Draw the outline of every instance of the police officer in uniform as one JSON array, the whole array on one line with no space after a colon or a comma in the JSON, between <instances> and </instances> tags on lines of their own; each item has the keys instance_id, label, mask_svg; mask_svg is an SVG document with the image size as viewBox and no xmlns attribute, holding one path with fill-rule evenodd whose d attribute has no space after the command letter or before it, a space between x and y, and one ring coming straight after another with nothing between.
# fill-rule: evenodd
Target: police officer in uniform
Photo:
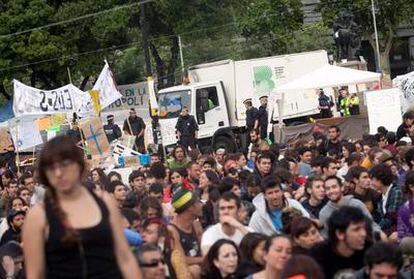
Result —
<instances>
[{"instance_id":1,"label":"police officer in uniform","mask_svg":"<svg viewBox=\"0 0 414 279\"><path fill-rule=\"evenodd\" d=\"M198 128L199 130L197 123L195 119L192 115L189 115L189 112L188 107L184 106L182 109L181 114L177 121L176 127L176 132L179 142L184 148L188 150L188 147L195 148L197 136L198 136Z\"/></svg>"},{"instance_id":2,"label":"police officer in uniform","mask_svg":"<svg viewBox=\"0 0 414 279\"><path fill-rule=\"evenodd\" d=\"M122 133L120 127L116 124L114 122L114 115L108 115L107 117L107 121L108 123L103 127L106 135L108 139L109 143L121 137L122 135Z\"/></svg>"},{"instance_id":3,"label":"police officer in uniform","mask_svg":"<svg viewBox=\"0 0 414 279\"><path fill-rule=\"evenodd\" d=\"M246 109L246 128L248 132L249 134L250 132L250 131L258 128L259 121L258 120L258 111L252 104L252 99L250 98L248 99L247 99L242 103L245 105Z\"/></svg>"},{"instance_id":4,"label":"police officer in uniform","mask_svg":"<svg viewBox=\"0 0 414 279\"><path fill-rule=\"evenodd\" d=\"M258 110L258 124L260 132L260 137L261 139L265 139L267 137L268 121L268 113L267 108L268 100L268 96L263 96L259 98L260 102L260 106Z\"/></svg>"}]
</instances>

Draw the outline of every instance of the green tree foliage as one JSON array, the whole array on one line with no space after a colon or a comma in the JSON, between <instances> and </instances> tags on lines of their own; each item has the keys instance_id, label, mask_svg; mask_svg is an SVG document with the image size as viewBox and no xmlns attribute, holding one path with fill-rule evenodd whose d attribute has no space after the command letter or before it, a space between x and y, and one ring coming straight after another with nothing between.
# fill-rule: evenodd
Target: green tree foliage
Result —
<instances>
[{"instance_id":1,"label":"green tree foliage","mask_svg":"<svg viewBox=\"0 0 414 279\"><path fill-rule=\"evenodd\" d=\"M389 54L392 46L396 39L396 30L398 27L411 21L413 10L414 12L414 0L375 0L376 14L376 18L380 41L380 49L382 61L381 66L382 71L389 74L390 72L389 61ZM355 22L360 26L362 36L370 42L371 46L375 49L374 33L374 29L371 5L371 0L337 0L333 1L329 0L321 0L320 7L324 21L327 26L332 26L332 24L340 12L345 11L349 11L353 13Z\"/></svg>"},{"instance_id":2,"label":"green tree foliage","mask_svg":"<svg viewBox=\"0 0 414 279\"><path fill-rule=\"evenodd\" d=\"M240 26L243 36L246 40L246 45L260 45L260 48L249 48L246 55L252 57L290 53L291 42L294 38L294 34L302 27L303 23L302 3L301 0L258 0L256 1L244 1L244 7L240 12Z\"/></svg>"},{"instance_id":3,"label":"green tree foliage","mask_svg":"<svg viewBox=\"0 0 414 279\"><path fill-rule=\"evenodd\" d=\"M143 32L147 26L152 69L152 73L157 75L159 88L179 83L182 77L178 34L181 38L185 66L225 59L246 59L329 47L332 43L322 34L326 32L325 25L303 26L302 4L300 0L159 0L144 4L144 14L137 0L1 0L0 5L0 91L4 97L10 98L12 91L11 83L14 78L39 88L50 89L69 83L69 72L73 84L85 90L90 88L103 66L103 60L107 59L113 69L119 84L134 83L145 79L145 63L143 45ZM95 16L83 16L97 12ZM79 17L84 17L79 20L72 20Z\"/></svg>"}]
</instances>

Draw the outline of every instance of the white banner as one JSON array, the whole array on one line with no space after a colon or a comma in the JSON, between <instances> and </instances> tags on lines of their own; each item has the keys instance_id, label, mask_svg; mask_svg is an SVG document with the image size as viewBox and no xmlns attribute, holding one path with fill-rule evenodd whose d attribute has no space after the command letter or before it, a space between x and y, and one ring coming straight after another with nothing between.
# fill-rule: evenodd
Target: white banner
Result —
<instances>
[{"instance_id":1,"label":"white banner","mask_svg":"<svg viewBox=\"0 0 414 279\"><path fill-rule=\"evenodd\" d=\"M27 115L34 115L77 112L76 113L81 116L86 115L86 112L93 111L92 101L88 93L82 91L73 85L71 84L49 91L37 89L26 85L14 79L14 82L13 110L16 117Z\"/></svg>"},{"instance_id":2,"label":"white banner","mask_svg":"<svg viewBox=\"0 0 414 279\"><path fill-rule=\"evenodd\" d=\"M33 148L38 145L42 144L43 142L40 132L35 124L36 123L25 121L20 121L16 122L14 121L10 124L10 128L9 130L13 140L14 144L20 152L23 151L27 151L27 149Z\"/></svg>"},{"instance_id":3,"label":"white banner","mask_svg":"<svg viewBox=\"0 0 414 279\"><path fill-rule=\"evenodd\" d=\"M405 75L399 76L397 76L393 81L393 85L394 87L398 87L401 91L401 99L402 111L405 112L408 110L413 108L414 98L414 72L412 72Z\"/></svg>"},{"instance_id":4,"label":"white banner","mask_svg":"<svg viewBox=\"0 0 414 279\"><path fill-rule=\"evenodd\" d=\"M126 110L130 108L134 108L139 111L138 115L146 119L148 116L148 110L149 98L147 82L139 82L139 83L124 85L119 85L118 88L123 98L117 100L102 111L106 111L104 112L111 111Z\"/></svg>"},{"instance_id":5,"label":"white banner","mask_svg":"<svg viewBox=\"0 0 414 279\"><path fill-rule=\"evenodd\" d=\"M384 126L387 130L391 131L396 132L401 122L401 104L400 97L401 91L397 88L388 89L371 91L366 91L365 94L366 101L368 113L369 127L370 134L376 134L378 126Z\"/></svg>"},{"instance_id":6,"label":"white banner","mask_svg":"<svg viewBox=\"0 0 414 279\"><path fill-rule=\"evenodd\" d=\"M93 88L93 90L99 91L99 97L101 109L103 109L107 107L122 97L116 86L112 73L106 60L105 65L100 74Z\"/></svg>"}]
</instances>

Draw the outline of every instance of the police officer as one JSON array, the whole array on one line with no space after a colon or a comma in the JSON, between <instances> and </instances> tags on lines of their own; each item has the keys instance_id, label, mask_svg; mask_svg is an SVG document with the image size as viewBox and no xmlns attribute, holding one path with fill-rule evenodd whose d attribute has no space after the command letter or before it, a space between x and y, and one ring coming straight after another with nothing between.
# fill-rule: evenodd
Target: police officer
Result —
<instances>
[{"instance_id":1,"label":"police officer","mask_svg":"<svg viewBox=\"0 0 414 279\"><path fill-rule=\"evenodd\" d=\"M267 137L268 121L268 113L267 108L268 100L268 96L263 96L259 98L260 102L260 106L258 110L258 125L260 132L260 137L261 139L265 139Z\"/></svg>"},{"instance_id":2,"label":"police officer","mask_svg":"<svg viewBox=\"0 0 414 279\"><path fill-rule=\"evenodd\" d=\"M194 148L195 146L196 140L198 136L198 126L194 117L190 115L189 116L189 112L188 107L184 106L182 109L181 114L177 121L176 127L176 132L179 142L184 148L188 149L188 147Z\"/></svg>"},{"instance_id":3,"label":"police officer","mask_svg":"<svg viewBox=\"0 0 414 279\"><path fill-rule=\"evenodd\" d=\"M250 131L258 128L259 121L258 120L258 111L252 104L252 99L250 98L248 99L247 99L242 103L245 105L246 111L246 128L248 132L249 134L250 132Z\"/></svg>"},{"instance_id":4,"label":"police officer","mask_svg":"<svg viewBox=\"0 0 414 279\"><path fill-rule=\"evenodd\" d=\"M114 122L114 115L108 115L107 117L107 121L108 123L103 127L106 135L108 139L109 143L121 137L122 135L122 133L120 127L116 124Z\"/></svg>"}]
</instances>

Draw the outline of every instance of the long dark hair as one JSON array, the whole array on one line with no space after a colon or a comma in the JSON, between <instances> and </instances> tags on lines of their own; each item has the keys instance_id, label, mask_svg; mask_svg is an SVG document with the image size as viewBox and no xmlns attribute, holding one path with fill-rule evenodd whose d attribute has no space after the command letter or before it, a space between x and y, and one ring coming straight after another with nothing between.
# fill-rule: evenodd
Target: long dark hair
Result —
<instances>
[{"instance_id":1,"label":"long dark hair","mask_svg":"<svg viewBox=\"0 0 414 279\"><path fill-rule=\"evenodd\" d=\"M180 145L176 145L173 149L172 154L172 158L173 156L174 160L176 160L175 153L178 149L182 149L184 153L184 160L187 156L187 151L184 147Z\"/></svg>"},{"instance_id":2,"label":"long dark hair","mask_svg":"<svg viewBox=\"0 0 414 279\"><path fill-rule=\"evenodd\" d=\"M202 271L203 269L203 274L202 278L217 279L222 279L221 273L219 269L214 265L214 260L217 260L219 255L219 251L221 247L225 244L228 244L234 247L237 252L238 258L238 267L240 264L240 255L239 250L237 246L233 241L226 239L220 239L213 244L209 250L208 254L207 255L204 259L203 266ZM228 278L237 278L234 274L234 277L232 276L225 277Z\"/></svg>"},{"instance_id":3,"label":"long dark hair","mask_svg":"<svg viewBox=\"0 0 414 279\"><path fill-rule=\"evenodd\" d=\"M58 136L47 142L44 146L40 154L37 165L38 180L46 189L45 202L50 204L62 225L64 229L64 233L61 240L64 245L74 245L79 239L79 234L71 225L68 221L66 212L62 209L54 187L50 183L47 177L46 172L47 169L56 163L66 160L71 160L80 166L80 180L85 176L85 166L84 155L81 149L77 147L75 141L71 138L67 136Z\"/></svg>"},{"instance_id":4,"label":"long dark hair","mask_svg":"<svg viewBox=\"0 0 414 279\"><path fill-rule=\"evenodd\" d=\"M98 173L99 177L99 183L104 186L105 189L110 183L108 176L107 176L102 168L95 168L90 171L91 175L95 170Z\"/></svg>"},{"instance_id":5,"label":"long dark hair","mask_svg":"<svg viewBox=\"0 0 414 279\"><path fill-rule=\"evenodd\" d=\"M268 238L266 235L259 233L252 232L254 233L249 233L244 236L240 243L240 251L243 262L247 261L248 262L254 262L253 255L255 250L260 243L265 242Z\"/></svg>"}]
</instances>

